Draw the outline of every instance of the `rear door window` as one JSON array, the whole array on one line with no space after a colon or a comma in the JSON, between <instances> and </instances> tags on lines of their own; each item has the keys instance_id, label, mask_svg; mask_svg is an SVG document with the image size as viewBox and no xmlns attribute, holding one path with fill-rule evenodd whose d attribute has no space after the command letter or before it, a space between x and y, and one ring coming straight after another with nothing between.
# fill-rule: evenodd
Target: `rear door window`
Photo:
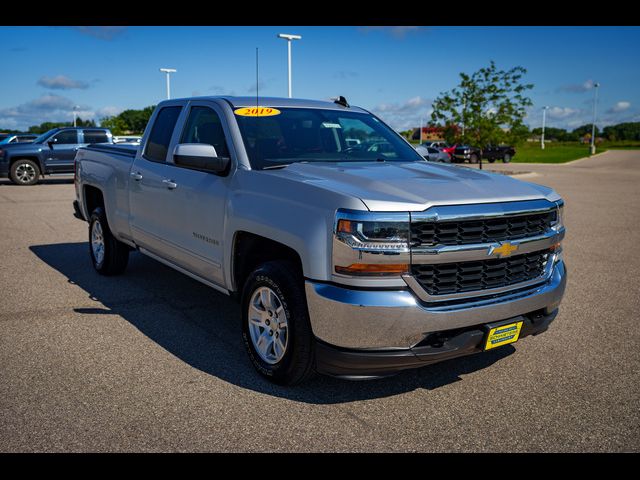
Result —
<instances>
[{"instance_id":1,"label":"rear door window","mask_svg":"<svg viewBox=\"0 0 640 480\"><path fill-rule=\"evenodd\" d=\"M92 144L95 143L108 143L109 141L108 137L106 132L101 130L84 130L84 143Z\"/></svg>"},{"instance_id":2,"label":"rear door window","mask_svg":"<svg viewBox=\"0 0 640 480\"><path fill-rule=\"evenodd\" d=\"M170 107L165 107L160 110L156 118L145 147L144 156L147 160L158 162L165 162L166 160L168 149L175 126L182 109L182 106L174 106Z\"/></svg>"}]
</instances>

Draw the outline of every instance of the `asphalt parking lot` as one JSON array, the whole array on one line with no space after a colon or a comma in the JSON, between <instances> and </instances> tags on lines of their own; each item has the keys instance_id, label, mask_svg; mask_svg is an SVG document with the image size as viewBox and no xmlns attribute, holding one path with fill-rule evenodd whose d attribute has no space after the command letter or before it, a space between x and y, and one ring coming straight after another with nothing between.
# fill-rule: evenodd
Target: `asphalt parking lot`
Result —
<instances>
[{"instance_id":1,"label":"asphalt parking lot","mask_svg":"<svg viewBox=\"0 0 640 480\"><path fill-rule=\"evenodd\" d=\"M238 305L231 299L138 253L132 255L125 276L104 279L93 272L89 259L86 224L72 217L73 184L68 180L53 179L32 187L19 187L0 181L0 451L509 451L640 451L640 254L640 151L617 151L566 165L496 165L533 172L522 179L554 187L566 200L565 258L569 269L569 281L561 312L548 332L487 353L454 360L380 380L354 383L320 376L296 388L277 387L261 379L250 364L241 342Z\"/></svg>"}]
</instances>

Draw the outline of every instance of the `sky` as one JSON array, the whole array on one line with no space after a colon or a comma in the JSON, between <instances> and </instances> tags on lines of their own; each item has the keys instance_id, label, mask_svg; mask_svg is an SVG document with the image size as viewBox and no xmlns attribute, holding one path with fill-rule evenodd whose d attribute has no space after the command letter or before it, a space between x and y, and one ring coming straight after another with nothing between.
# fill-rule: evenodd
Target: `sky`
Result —
<instances>
[{"instance_id":1,"label":"sky","mask_svg":"<svg viewBox=\"0 0 640 480\"><path fill-rule=\"evenodd\" d=\"M494 60L500 70L522 65L528 72L524 79L535 86L529 93L534 105L529 110L525 121L531 128L541 126L542 106L548 106L546 124L550 127L574 129L593 120L594 83L599 82L596 124L600 127L627 121L640 121L640 27L356 27L283 26L241 27L52 27L0 27L0 53L4 59L0 84L0 129L23 129L48 121L71 121L75 105L81 118L101 119L130 108L140 109L166 99L165 74L159 71L160 66L178 70L171 78L172 98L211 95L255 95L256 82L255 53L259 47L259 94L266 96L287 96L287 41L277 38L278 33L301 34L303 39L292 42L293 97L325 100L342 94L350 103L371 110L397 130L418 126L421 118L429 118L433 98L457 85L460 72L472 73Z\"/></svg>"}]
</instances>

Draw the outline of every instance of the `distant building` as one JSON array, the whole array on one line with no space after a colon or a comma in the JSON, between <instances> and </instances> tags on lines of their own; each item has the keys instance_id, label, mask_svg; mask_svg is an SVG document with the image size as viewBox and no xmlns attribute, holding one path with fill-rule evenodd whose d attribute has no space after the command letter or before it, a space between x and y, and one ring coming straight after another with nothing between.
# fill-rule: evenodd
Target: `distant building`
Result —
<instances>
[{"instance_id":1,"label":"distant building","mask_svg":"<svg viewBox=\"0 0 640 480\"><path fill-rule=\"evenodd\" d=\"M425 127L422 127L422 141L440 141L444 140L444 135L445 127L437 126L429 126ZM420 140L420 128L413 128L412 140ZM455 125L450 126L450 128L454 128L456 132L460 129Z\"/></svg>"}]
</instances>

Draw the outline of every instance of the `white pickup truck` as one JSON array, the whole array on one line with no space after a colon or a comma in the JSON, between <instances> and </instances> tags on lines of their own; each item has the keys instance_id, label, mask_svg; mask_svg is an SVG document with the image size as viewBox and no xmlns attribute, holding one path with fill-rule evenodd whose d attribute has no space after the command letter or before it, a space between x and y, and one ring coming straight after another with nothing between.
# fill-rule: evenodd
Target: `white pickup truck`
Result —
<instances>
[{"instance_id":1,"label":"white pickup truck","mask_svg":"<svg viewBox=\"0 0 640 480\"><path fill-rule=\"evenodd\" d=\"M139 251L223 293L237 295L242 305L242 333L249 357L259 372L278 384L295 384L315 371L345 378L372 378L510 344L523 337L544 332L555 317L567 282L561 244L564 235L562 199L552 189L503 176L455 166L428 163L399 135L369 111L349 105L342 97L336 102L266 98L227 97L204 97L163 101L155 109L139 146L95 145L80 149L75 160L75 215L89 223L89 252L97 273L112 275L124 272L130 251Z\"/></svg>"}]
</instances>

